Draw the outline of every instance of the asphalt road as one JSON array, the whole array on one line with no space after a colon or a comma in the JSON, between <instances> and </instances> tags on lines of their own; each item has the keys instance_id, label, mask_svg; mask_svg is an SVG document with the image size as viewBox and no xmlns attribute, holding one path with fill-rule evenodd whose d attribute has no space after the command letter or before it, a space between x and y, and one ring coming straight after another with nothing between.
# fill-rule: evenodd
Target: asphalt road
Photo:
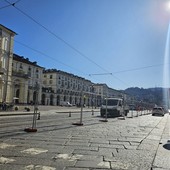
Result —
<instances>
[{"instance_id":1,"label":"asphalt road","mask_svg":"<svg viewBox=\"0 0 170 170\"><path fill-rule=\"evenodd\" d=\"M6 116L0 116L0 170L104 170L113 169L120 170L124 169L133 170L157 170L170 169L170 141L170 115L166 114L164 117L152 116L146 112L130 112L126 118L109 118L107 122L102 122L103 118L99 117L99 112L95 112L93 116L91 112L83 112L83 126L78 126L71 124L80 121L80 112L75 112L77 111L72 109L71 116L69 112L62 113L58 110L43 111L41 114L40 120L36 120L36 126L37 132L32 132L28 133L24 131L25 128L32 127L33 115Z\"/></svg>"}]
</instances>

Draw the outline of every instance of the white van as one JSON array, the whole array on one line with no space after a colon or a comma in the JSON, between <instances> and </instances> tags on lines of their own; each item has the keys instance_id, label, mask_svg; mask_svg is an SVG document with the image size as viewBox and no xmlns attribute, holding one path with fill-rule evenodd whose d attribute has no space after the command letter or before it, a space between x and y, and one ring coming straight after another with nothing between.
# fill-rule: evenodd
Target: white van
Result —
<instances>
[{"instance_id":1,"label":"white van","mask_svg":"<svg viewBox=\"0 0 170 170\"><path fill-rule=\"evenodd\" d=\"M107 116L110 117L116 117L123 116L125 113L125 117L129 111L129 107L123 105L123 99L119 98L107 98L105 99L104 100L104 101L100 109L100 113L101 117L105 117L106 113L106 109L107 111Z\"/></svg>"},{"instance_id":2,"label":"white van","mask_svg":"<svg viewBox=\"0 0 170 170\"><path fill-rule=\"evenodd\" d=\"M66 101L62 101L60 104L60 106L72 107L71 106L73 105L71 104L70 103Z\"/></svg>"}]
</instances>

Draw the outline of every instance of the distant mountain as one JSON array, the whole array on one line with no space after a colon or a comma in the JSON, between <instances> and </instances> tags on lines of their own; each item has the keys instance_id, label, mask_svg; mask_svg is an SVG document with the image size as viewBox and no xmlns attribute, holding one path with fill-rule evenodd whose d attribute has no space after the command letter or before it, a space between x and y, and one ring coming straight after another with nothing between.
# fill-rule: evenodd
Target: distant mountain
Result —
<instances>
[{"instance_id":1,"label":"distant mountain","mask_svg":"<svg viewBox=\"0 0 170 170\"><path fill-rule=\"evenodd\" d=\"M125 91L125 93L129 94L135 97L136 100L146 102L153 103L159 105L163 105L163 88L159 87L154 88L150 88L146 89L137 87L129 87L131 88L127 88Z\"/></svg>"}]
</instances>

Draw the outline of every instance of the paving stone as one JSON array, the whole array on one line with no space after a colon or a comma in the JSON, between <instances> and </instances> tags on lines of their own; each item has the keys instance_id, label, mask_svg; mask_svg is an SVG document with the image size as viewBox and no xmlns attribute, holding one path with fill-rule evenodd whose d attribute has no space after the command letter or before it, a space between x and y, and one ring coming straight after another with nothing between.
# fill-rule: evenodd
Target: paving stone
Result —
<instances>
[{"instance_id":1,"label":"paving stone","mask_svg":"<svg viewBox=\"0 0 170 170\"><path fill-rule=\"evenodd\" d=\"M111 157L117 154L117 149L113 148L112 149L110 148L99 148L99 155L106 156L110 156Z\"/></svg>"},{"instance_id":2,"label":"paving stone","mask_svg":"<svg viewBox=\"0 0 170 170\"><path fill-rule=\"evenodd\" d=\"M45 120L43 122L41 131L33 134L29 133L22 133L17 136L7 137L0 141L0 155L7 159L1 159L0 169L5 170L19 170L25 167L37 170L44 167L54 168L57 170L106 170L111 169L118 170L122 169L135 170L150 170L152 166L155 170L168 168L170 160L161 158L169 158L169 149L164 152L163 147L168 137L168 133L162 134L166 121L166 117L153 117L148 115L146 116L139 117L132 119L121 120L113 119L109 119L109 122L105 123L97 122L93 119L89 121L90 124L79 127L75 127L67 120L70 124L62 126L61 117L57 117L52 124L49 124L50 128L46 128L47 124ZM41 148L43 152L36 155L30 154L27 152L20 152L25 151L30 148ZM161 135L166 138L163 139L159 142ZM158 153L156 152L158 143L159 144ZM167 127L165 131L168 131L169 127ZM156 153L154 164L152 165ZM16 145L10 147L9 145Z\"/></svg>"},{"instance_id":3,"label":"paving stone","mask_svg":"<svg viewBox=\"0 0 170 170\"><path fill-rule=\"evenodd\" d=\"M124 149L124 146L119 144L115 145L117 144L98 144L95 143L91 144L91 147L97 147L98 146L100 148L112 148L115 149L113 148L117 149L115 148Z\"/></svg>"},{"instance_id":4,"label":"paving stone","mask_svg":"<svg viewBox=\"0 0 170 170\"><path fill-rule=\"evenodd\" d=\"M105 139L97 138L93 138L89 141L92 145L93 143L104 144L109 144L110 143L108 139L107 141L106 137Z\"/></svg>"},{"instance_id":5,"label":"paving stone","mask_svg":"<svg viewBox=\"0 0 170 170\"><path fill-rule=\"evenodd\" d=\"M148 169L151 167L153 160L154 156L156 152L155 150L150 151L144 150L146 151L142 150L124 150L118 149L118 153L115 156L115 157L120 159L125 160L129 163L135 167L137 167L141 169L142 170L143 167L143 170Z\"/></svg>"},{"instance_id":6,"label":"paving stone","mask_svg":"<svg viewBox=\"0 0 170 170\"><path fill-rule=\"evenodd\" d=\"M90 143L84 142L79 142L75 141L77 142L71 141L68 142L63 145L68 146L88 146L86 147L90 146ZM92 145L92 147L93 147L93 146Z\"/></svg>"},{"instance_id":7,"label":"paving stone","mask_svg":"<svg viewBox=\"0 0 170 170\"><path fill-rule=\"evenodd\" d=\"M78 160L75 165L75 167L91 168L103 168L107 169L105 168L110 169L110 163L108 162L101 161L97 160L85 161Z\"/></svg>"},{"instance_id":8,"label":"paving stone","mask_svg":"<svg viewBox=\"0 0 170 170\"><path fill-rule=\"evenodd\" d=\"M67 167L63 170L91 170L88 168L81 168L71 167Z\"/></svg>"},{"instance_id":9,"label":"paving stone","mask_svg":"<svg viewBox=\"0 0 170 170\"><path fill-rule=\"evenodd\" d=\"M153 145L155 144L146 143L142 143L136 148L139 150L156 150L158 146L158 144Z\"/></svg>"}]
</instances>

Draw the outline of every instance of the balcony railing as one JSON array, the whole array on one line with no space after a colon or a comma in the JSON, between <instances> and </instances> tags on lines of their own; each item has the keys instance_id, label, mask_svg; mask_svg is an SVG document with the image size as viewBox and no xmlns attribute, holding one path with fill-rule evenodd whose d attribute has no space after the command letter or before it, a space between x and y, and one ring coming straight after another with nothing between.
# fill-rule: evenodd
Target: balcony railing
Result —
<instances>
[{"instance_id":1,"label":"balcony railing","mask_svg":"<svg viewBox=\"0 0 170 170\"><path fill-rule=\"evenodd\" d=\"M29 77L29 75L22 71L17 71L13 70L12 72L12 76L20 77L23 78L28 79Z\"/></svg>"}]
</instances>

